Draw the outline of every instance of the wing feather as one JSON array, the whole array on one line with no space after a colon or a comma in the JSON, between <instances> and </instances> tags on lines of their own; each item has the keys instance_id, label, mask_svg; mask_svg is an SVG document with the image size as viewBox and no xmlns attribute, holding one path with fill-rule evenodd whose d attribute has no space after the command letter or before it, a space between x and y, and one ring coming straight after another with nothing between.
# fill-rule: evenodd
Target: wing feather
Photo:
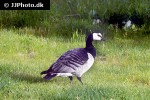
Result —
<instances>
[{"instance_id":1,"label":"wing feather","mask_svg":"<svg viewBox=\"0 0 150 100\"><path fill-rule=\"evenodd\" d=\"M48 71L50 72L57 73L68 73L73 72L71 73L75 72L76 68L80 67L82 65L87 62L88 58L87 51L83 48L80 48L76 49L70 50L65 53L52 65Z\"/></svg>"}]
</instances>

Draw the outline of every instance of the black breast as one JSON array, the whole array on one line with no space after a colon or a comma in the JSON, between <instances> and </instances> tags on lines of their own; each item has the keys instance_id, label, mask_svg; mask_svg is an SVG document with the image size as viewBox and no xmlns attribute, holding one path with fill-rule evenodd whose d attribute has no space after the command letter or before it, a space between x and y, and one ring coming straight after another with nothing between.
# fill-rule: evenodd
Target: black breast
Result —
<instances>
[{"instance_id":1,"label":"black breast","mask_svg":"<svg viewBox=\"0 0 150 100\"><path fill-rule=\"evenodd\" d=\"M92 55L95 59L96 55L96 48L95 50L94 46L93 46L86 48L87 52L89 52L91 55L92 53Z\"/></svg>"}]
</instances>

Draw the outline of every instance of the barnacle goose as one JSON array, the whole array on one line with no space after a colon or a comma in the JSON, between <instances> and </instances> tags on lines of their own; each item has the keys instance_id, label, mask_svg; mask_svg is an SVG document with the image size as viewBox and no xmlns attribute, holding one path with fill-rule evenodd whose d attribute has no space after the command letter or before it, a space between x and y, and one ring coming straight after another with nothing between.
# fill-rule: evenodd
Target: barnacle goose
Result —
<instances>
[{"instance_id":1,"label":"barnacle goose","mask_svg":"<svg viewBox=\"0 0 150 100\"><path fill-rule=\"evenodd\" d=\"M104 40L104 39L101 33L92 33L88 35L86 42L86 47L84 48L79 48L71 50L70 50L65 53L55 62L51 65L49 69L42 72L41 71L41 75L43 74L47 74L43 77L47 80L49 80L57 76L68 77L69 77L70 81L71 85L72 84L73 76L76 76L79 81L83 84L82 80L81 82L81 77L85 72L89 70L92 65L93 65L95 57L96 57L96 50L92 44L92 41L95 40Z\"/></svg>"}]
</instances>

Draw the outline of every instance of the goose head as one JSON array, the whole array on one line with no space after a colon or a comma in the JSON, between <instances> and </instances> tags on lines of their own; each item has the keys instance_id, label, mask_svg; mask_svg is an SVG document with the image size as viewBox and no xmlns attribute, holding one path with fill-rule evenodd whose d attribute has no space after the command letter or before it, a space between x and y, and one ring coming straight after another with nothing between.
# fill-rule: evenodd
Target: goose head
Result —
<instances>
[{"instance_id":1,"label":"goose head","mask_svg":"<svg viewBox=\"0 0 150 100\"><path fill-rule=\"evenodd\" d=\"M104 41L105 40L102 34L100 33L92 33L93 38L92 36L93 40Z\"/></svg>"},{"instance_id":2,"label":"goose head","mask_svg":"<svg viewBox=\"0 0 150 100\"><path fill-rule=\"evenodd\" d=\"M93 47L92 42L92 41L96 41L94 40L99 41L105 41L104 37L103 37L102 33L98 32L99 33L94 32L90 34L90 36L89 34L87 39L86 42L86 48Z\"/></svg>"}]
</instances>

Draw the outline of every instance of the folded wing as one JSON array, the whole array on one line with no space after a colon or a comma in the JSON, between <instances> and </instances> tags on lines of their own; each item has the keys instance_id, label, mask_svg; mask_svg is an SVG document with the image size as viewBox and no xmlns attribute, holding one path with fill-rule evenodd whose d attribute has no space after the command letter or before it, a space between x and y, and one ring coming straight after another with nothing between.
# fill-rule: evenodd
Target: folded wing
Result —
<instances>
[{"instance_id":1,"label":"folded wing","mask_svg":"<svg viewBox=\"0 0 150 100\"><path fill-rule=\"evenodd\" d=\"M88 58L87 51L83 48L79 48L77 49L69 50L69 51L65 53L47 70L48 73L52 73L50 72L55 73L74 73L76 69L77 68L81 66L87 62Z\"/></svg>"}]
</instances>

